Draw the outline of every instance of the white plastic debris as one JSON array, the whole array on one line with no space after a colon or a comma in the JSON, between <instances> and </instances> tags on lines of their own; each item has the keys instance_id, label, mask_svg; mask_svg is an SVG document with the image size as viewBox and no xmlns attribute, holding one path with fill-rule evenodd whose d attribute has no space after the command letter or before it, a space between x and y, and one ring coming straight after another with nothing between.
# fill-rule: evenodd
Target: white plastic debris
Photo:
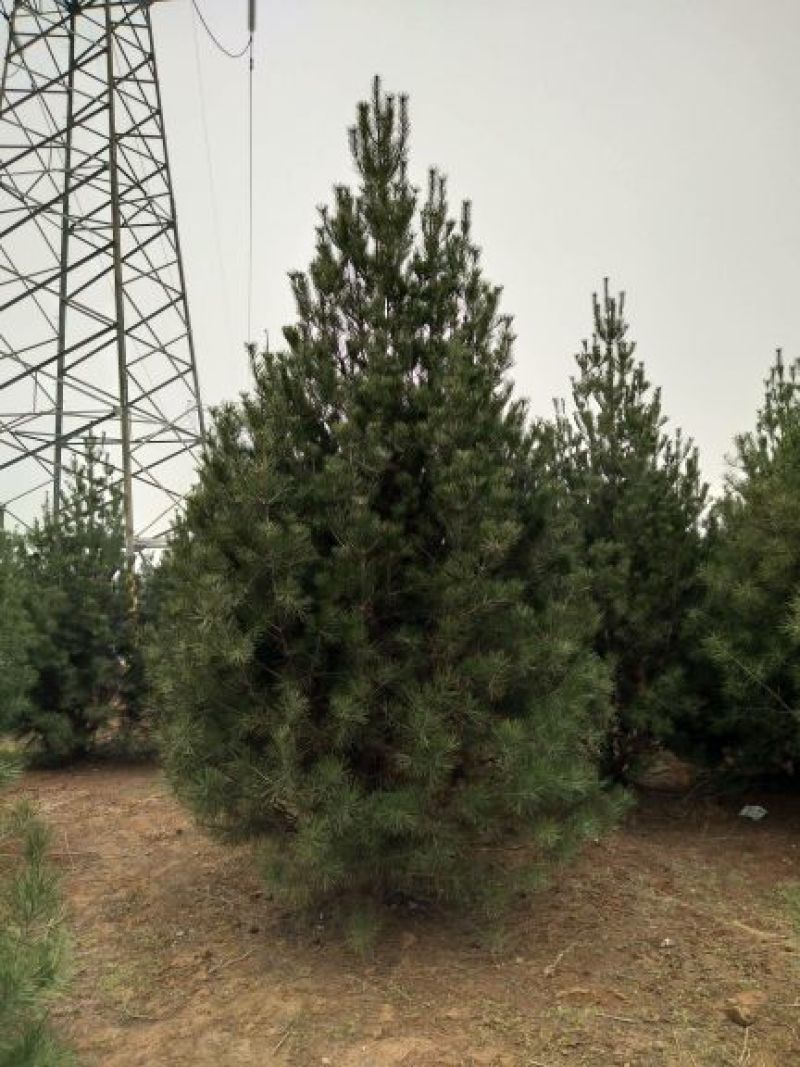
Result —
<instances>
[{"instance_id":1,"label":"white plastic debris","mask_svg":"<svg viewBox=\"0 0 800 1067\"><path fill-rule=\"evenodd\" d=\"M759 805L745 805L739 813L741 817L747 818L753 821L760 821L768 814L767 809Z\"/></svg>"}]
</instances>

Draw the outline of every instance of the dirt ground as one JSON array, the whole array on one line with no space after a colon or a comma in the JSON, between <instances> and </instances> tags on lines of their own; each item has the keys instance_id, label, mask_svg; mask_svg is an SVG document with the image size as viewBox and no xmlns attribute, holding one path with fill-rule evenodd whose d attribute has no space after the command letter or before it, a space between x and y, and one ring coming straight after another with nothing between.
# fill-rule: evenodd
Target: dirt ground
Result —
<instances>
[{"instance_id":1,"label":"dirt ground","mask_svg":"<svg viewBox=\"0 0 800 1067\"><path fill-rule=\"evenodd\" d=\"M157 769L99 767L70 772L28 774L17 791L33 796L54 830L54 852L63 871L75 969L69 994L56 1010L57 1023L88 1067L313 1067L549 1067L555 1065L655 1067L800 1066L800 802L768 797L769 815L759 824L740 818L732 805L645 798L620 831L585 849L558 884L515 913L504 947L493 952L462 927L414 911L394 916L370 959L354 955L327 926L297 928L263 891L250 851L211 843L177 806ZM753 1026L730 1019L730 997L740 997L744 1010L754 1011Z\"/></svg>"}]
</instances>

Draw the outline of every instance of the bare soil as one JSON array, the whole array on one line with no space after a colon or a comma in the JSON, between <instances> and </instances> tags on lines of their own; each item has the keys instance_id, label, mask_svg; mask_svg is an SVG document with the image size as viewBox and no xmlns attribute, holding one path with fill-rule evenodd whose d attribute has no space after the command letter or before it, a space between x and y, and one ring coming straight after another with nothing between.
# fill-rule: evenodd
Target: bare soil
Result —
<instances>
[{"instance_id":1,"label":"bare soil","mask_svg":"<svg viewBox=\"0 0 800 1067\"><path fill-rule=\"evenodd\" d=\"M550 1067L554 1065L657 1067L794 1067L800 1058L800 801L776 797L762 799L770 814L761 823L749 823L730 804L645 798L620 831L585 849L553 888L519 906L501 949L492 950L465 927L419 911L395 912L370 958L359 958L324 921L312 927L295 922L265 894L251 851L215 844L192 825L155 768L96 768L26 775L18 791L34 797L54 830L54 855L62 870L75 958L71 988L56 1010L57 1024L89 1067L314 1067ZM755 1018L748 1028L730 1018L729 998L743 995Z\"/></svg>"}]
</instances>

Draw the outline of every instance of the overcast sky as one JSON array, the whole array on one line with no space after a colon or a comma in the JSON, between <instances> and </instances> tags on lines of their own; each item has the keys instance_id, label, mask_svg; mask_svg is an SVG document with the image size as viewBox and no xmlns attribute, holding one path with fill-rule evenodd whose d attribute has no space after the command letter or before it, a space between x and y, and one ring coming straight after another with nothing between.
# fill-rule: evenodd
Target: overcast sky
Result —
<instances>
[{"instance_id":1,"label":"overcast sky","mask_svg":"<svg viewBox=\"0 0 800 1067\"><path fill-rule=\"evenodd\" d=\"M538 414L550 412L552 396L565 394L577 344L591 331L591 294L606 274L627 293L631 332L673 424L695 436L706 476L718 481L735 432L750 427L775 345L793 357L800 353L800 5L796 0L259 0L255 82L255 325L276 340L293 311L286 271L306 266L312 253L317 205L330 199L332 184L353 179L345 133L376 72L389 90L411 95L411 176L421 184L431 163L448 174L453 200L472 199L475 237L483 247L488 276L505 288L505 307L517 320L516 380ZM246 247L247 65L219 56L193 17L190 0L170 0L153 8L172 165L204 398L209 404L234 395L249 378L242 345L245 335ZM246 37L246 0L197 0L223 42L238 49Z\"/></svg>"}]
</instances>

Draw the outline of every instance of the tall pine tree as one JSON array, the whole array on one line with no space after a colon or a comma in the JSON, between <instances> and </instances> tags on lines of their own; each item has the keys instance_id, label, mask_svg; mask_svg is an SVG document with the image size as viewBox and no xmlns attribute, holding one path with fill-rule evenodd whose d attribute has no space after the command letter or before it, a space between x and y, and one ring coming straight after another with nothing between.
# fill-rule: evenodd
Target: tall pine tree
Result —
<instances>
[{"instance_id":1,"label":"tall pine tree","mask_svg":"<svg viewBox=\"0 0 800 1067\"><path fill-rule=\"evenodd\" d=\"M16 721L30 710L30 696L36 677L32 661L34 631L27 605L27 577L24 569L22 544L17 538L0 530L0 737Z\"/></svg>"},{"instance_id":2,"label":"tall pine tree","mask_svg":"<svg viewBox=\"0 0 800 1067\"><path fill-rule=\"evenodd\" d=\"M531 837L543 861L563 853L596 829L608 808L596 776L593 757L602 715L605 675L588 648L591 621L573 580L552 492L536 478L525 407L511 396L512 323L499 311L500 291L484 279L466 205L459 224L449 217L444 179L432 172L422 208L406 173L408 122L405 100L383 95L376 80L372 101L360 105L350 141L360 187L337 187L333 209L322 209L314 258L308 272L292 275L298 322L285 330L288 351L265 351L254 363L255 391L218 411L200 477L170 551L161 620L151 654L164 722L165 765L177 790L205 822L223 833L257 838L265 845L270 876L301 899L345 891L374 898L395 891L447 899L467 899L497 887L508 875L498 868L503 844Z\"/></svg>"},{"instance_id":3,"label":"tall pine tree","mask_svg":"<svg viewBox=\"0 0 800 1067\"><path fill-rule=\"evenodd\" d=\"M706 597L698 629L717 672L720 689L706 710L705 731L714 747L723 750L738 770L747 773L797 773L800 768L800 360L787 368L779 352L765 385L765 399L757 417L755 430L738 437L736 470L715 510L715 528L706 576Z\"/></svg>"},{"instance_id":4,"label":"tall pine tree","mask_svg":"<svg viewBox=\"0 0 800 1067\"><path fill-rule=\"evenodd\" d=\"M121 711L126 664L132 638L129 610L128 584L125 579L124 531L121 494L97 441L88 441L84 456L75 460L58 511L48 508L26 541L27 606L35 631L30 655L36 675L27 710L14 716L15 733L30 746L36 757L52 763L81 757L89 751L98 731Z\"/></svg>"},{"instance_id":5,"label":"tall pine tree","mask_svg":"<svg viewBox=\"0 0 800 1067\"><path fill-rule=\"evenodd\" d=\"M594 597L601 619L596 648L613 669L615 716L608 748L610 767L624 777L633 762L658 739L669 739L690 702L684 676L686 631L683 623L698 594L698 570L702 557L701 521L707 490L700 477L696 449L679 432L667 433L659 389L650 386L642 363L635 359L635 344L629 340L623 297L611 298L606 279L602 299L594 296L594 336L577 355L578 373L572 380L573 411L568 415L564 403L557 408L558 468L580 528Z\"/></svg>"}]
</instances>

